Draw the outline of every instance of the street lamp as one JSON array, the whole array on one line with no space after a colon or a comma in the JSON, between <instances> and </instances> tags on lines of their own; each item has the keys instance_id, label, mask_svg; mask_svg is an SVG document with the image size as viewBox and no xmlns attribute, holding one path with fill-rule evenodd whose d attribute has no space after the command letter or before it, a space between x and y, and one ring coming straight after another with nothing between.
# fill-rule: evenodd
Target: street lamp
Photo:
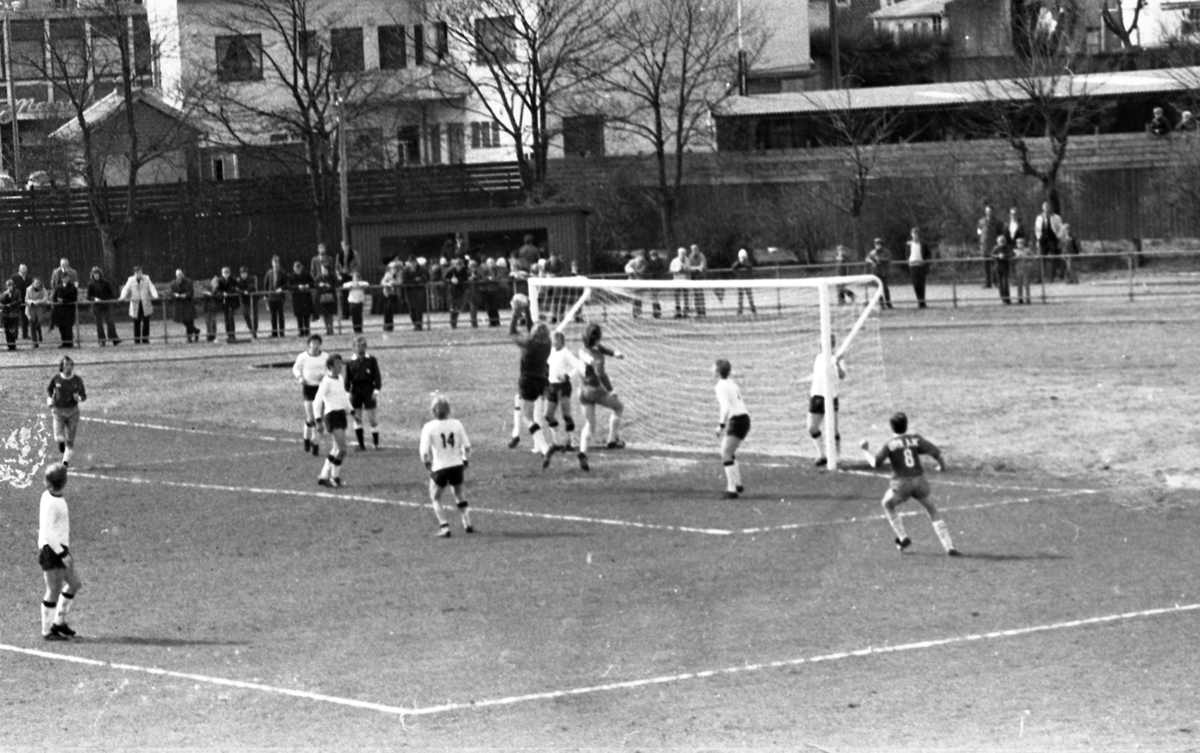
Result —
<instances>
[{"instance_id":1,"label":"street lamp","mask_svg":"<svg viewBox=\"0 0 1200 753\"><path fill-rule=\"evenodd\" d=\"M335 103L337 114L338 159L340 205L341 239L344 251L349 254L349 230L348 223L349 211L348 188L347 131L345 121L345 98L340 86L335 93ZM350 258L344 258L344 263L348 263Z\"/></svg>"}]
</instances>

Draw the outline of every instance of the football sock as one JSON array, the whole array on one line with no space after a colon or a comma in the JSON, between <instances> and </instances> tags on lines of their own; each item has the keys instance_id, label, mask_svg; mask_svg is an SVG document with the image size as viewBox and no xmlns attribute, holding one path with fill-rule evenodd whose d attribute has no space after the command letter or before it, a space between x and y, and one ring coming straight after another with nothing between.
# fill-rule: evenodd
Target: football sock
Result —
<instances>
[{"instance_id":1,"label":"football sock","mask_svg":"<svg viewBox=\"0 0 1200 753\"><path fill-rule=\"evenodd\" d=\"M610 418L609 427L608 442L618 441L619 437L619 432L621 420L621 416L614 412Z\"/></svg>"},{"instance_id":2,"label":"football sock","mask_svg":"<svg viewBox=\"0 0 1200 753\"><path fill-rule=\"evenodd\" d=\"M53 623L60 625L66 623L66 615L69 610L74 598L73 594L64 590L60 595L54 614Z\"/></svg>"},{"instance_id":3,"label":"football sock","mask_svg":"<svg viewBox=\"0 0 1200 753\"><path fill-rule=\"evenodd\" d=\"M819 457L825 457L825 451L822 443L820 440L821 435L819 432L811 437L815 448L816 448Z\"/></svg>"},{"instance_id":4,"label":"football sock","mask_svg":"<svg viewBox=\"0 0 1200 753\"><path fill-rule=\"evenodd\" d=\"M536 422L530 425L529 430L535 446L538 451L544 455L549 452L549 444L544 433L541 428Z\"/></svg>"},{"instance_id":5,"label":"football sock","mask_svg":"<svg viewBox=\"0 0 1200 753\"><path fill-rule=\"evenodd\" d=\"M373 446L378 447L379 445L379 431L373 431L372 434Z\"/></svg>"},{"instance_id":6,"label":"football sock","mask_svg":"<svg viewBox=\"0 0 1200 753\"><path fill-rule=\"evenodd\" d=\"M735 459L730 467L732 471L734 490L739 490L742 485L742 482L740 470L740 466Z\"/></svg>"},{"instance_id":7,"label":"football sock","mask_svg":"<svg viewBox=\"0 0 1200 753\"><path fill-rule=\"evenodd\" d=\"M313 439L315 435L315 422L308 422L306 421L304 425L303 434L305 439Z\"/></svg>"},{"instance_id":8,"label":"football sock","mask_svg":"<svg viewBox=\"0 0 1200 753\"><path fill-rule=\"evenodd\" d=\"M73 446L67 446L63 453L62 461L65 466L73 459L74 451Z\"/></svg>"},{"instance_id":9,"label":"football sock","mask_svg":"<svg viewBox=\"0 0 1200 753\"><path fill-rule=\"evenodd\" d=\"M903 540L907 537L904 525L900 516L897 512L893 511L885 510L885 514L890 524L898 539Z\"/></svg>"},{"instance_id":10,"label":"football sock","mask_svg":"<svg viewBox=\"0 0 1200 753\"><path fill-rule=\"evenodd\" d=\"M471 526L470 518L469 505L465 499L460 499L457 504L461 517L462 524L465 528Z\"/></svg>"},{"instance_id":11,"label":"football sock","mask_svg":"<svg viewBox=\"0 0 1200 753\"><path fill-rule=\"evenodd\" d=\"M933 522L933 528L943 547L947 552L955 548L946 524L944 520L940 519Z\"/></svg>"},{"instance_id":12,"label":"football sock","mask_svg":"<svg viewBox=\"0 0 1200 753\"><path fill-rule=\"evenodd\" d=\"M60 454L64 453L66 449L66 445L65 442L58 442L58 447Z\"/></svg>"},{"instance_id":13,"label":"football sock","mask_svg":"<svg viewBox=\"0 0 1200 753\"><path fill-rule=\"evenodd\" d=\"M43 600L41 609L42 625L42 634L45 635L49 634L51 625L53 624L57 603Z\"/></svg>"},{"instance_id":14,"label":"football sock","mask_svg":"<svg viewBox=\"0 0 1200 753\"><path fill-rule=\"evenodd\" d=\"M331 464L331 476L336 479L340 477L340 468L342 464L342 459L338 456L331 452L329 456L329 461Z\"/></svg>"},{"instance_id":15,"label":"football sock","mask_svg":"<svg viewBox=\"0 0 1200 753\"><path fill-rule=\"evenodd\" d=\"M736 492L737 483L735 479L736 471L735 461L725 461L724 466L724 470L727 481L727 491Z\"/></svg>"},{"instance_id":16,"label":"football sock","mask_svg":"<svg viewBox=\"0 0 1200 753\"><path fill-rule=\"evenodd\" d=\"M319 475L319 478L328 478L330 475L333 467L331 462L329 458L327 457L322 467L322 469Z\"/></svg>"},{"instance_id":17,"label":"football sock","mask_svg":"<svg viewBox=\"0 0 1200 753\"><path fill-rule=\"evenodd\" d=\"M522 421L521 408L519 398L514 406L514 418L512 436L514 438L519 438L520 434L520 429Z\"/></svg>"},{"instance_id":18,"label":"football sock","mask_svg":"<svg viewBox=\"0 0 1200 753\"><path fill-rule=\"evenodd\" d=\"M579 450L581 454L587 454L590 445L591 427L586 421L580 434Z\"/></svg>"},{"instance_id":19,"label":"football sock","mask_svg":"<svg viewBox=\"0 0 1200 753\"><path fill-rule=\"evenodd\" d=\"M361 428L355 428L355 434L358 444L360 448L365 448L364 439L364 430Z\"/></svg>"},{"instance_id":20,"label":"football sock","mask_svg":"<svg viewBox=\"0 0 1200 753\"><path fill-rule=\"evenodd\" d=\"M575 425L572 417L564 417L564 422L565 430L568 435L575 430Z\"/></svg>"}]
</instances>

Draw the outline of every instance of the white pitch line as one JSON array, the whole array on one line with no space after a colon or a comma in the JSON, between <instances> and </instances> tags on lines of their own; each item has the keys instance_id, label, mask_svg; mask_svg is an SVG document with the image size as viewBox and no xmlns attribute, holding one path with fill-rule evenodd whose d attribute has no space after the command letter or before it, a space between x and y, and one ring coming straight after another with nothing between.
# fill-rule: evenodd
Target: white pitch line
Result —
<instances>
[{"instance_id":1,"label":"white pitch line","mask_svg":"<svg viewBox=\"0 0 1200 753\"><path fill-rule=\"evenodd\" d=\"M250 439L273 442L291 441L280 437L264 435L254 435L225 431L218 431L162 425L96 417L92 416L83 416L82 421L135 428L168 431L209 436L226 437L234 437L242 439Z\"/></svg>"},{"instance_id":2,"label":"white pitch line","mask_svg":"<svg viewBox=\"0 0 1200 753\"><path fill-rule=\"evenodd\" d=\"M0 650L46 659L148 674L241 689L277 694L406 717L431 715L463 710L505 706L583 695L624 690L774 669L910 651L931 649L984 640L993 640L1141 618L1180 613L1200 609L1200 603L1195 603L1039 625L878 647L872 646L855 650L794 659L739 665L731 667L573 688L569 689L437 705L419 708L408 708L262 684L122 663L116 663L4 644L0 644Z\"/></svg>"},{"instance_id":3,"label":"white pitch line","mask_svg":"<svg viewBox=\"0 0 1200 753\"><path fill-rule=\"evenodd\" d=\"M744 534L752 534L849 524L859 522L886 520L886 515L879 514L829 520L740 529L734 532ZM949 512L973 510L1019 504L1029 504L1037 500L1026 497L954 507L948 506L939 507L944 512ZM924 513L917 509L898 513L902 516L912 516Z\"/></svg>"},{"instance_id":4,"label":"white pitch line","mask_svg":"<svg viewBox=\"0 0 1200 753\"><path fill-rule=\"evenodd\" d=\"M122 477L86 472L74 472L74 476L105 481L238 493L267 494L281 496L305 496L325 499L358 501L373 504L418 508L429 508L430 503L388 499L343 493L248 487L148 479L133 477ZM734 534L731 530L688 527L572 515L509 510L472 506L475 511L491 514L637 528L651 530L673 531L724 536Z\"/></svg>"}]
</instances>

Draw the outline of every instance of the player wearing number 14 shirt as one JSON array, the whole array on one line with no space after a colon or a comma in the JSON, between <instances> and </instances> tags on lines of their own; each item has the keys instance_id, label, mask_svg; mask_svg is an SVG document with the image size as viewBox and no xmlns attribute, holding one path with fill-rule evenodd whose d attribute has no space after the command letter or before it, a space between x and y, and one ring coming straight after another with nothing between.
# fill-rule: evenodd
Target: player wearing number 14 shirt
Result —
<instances>
[{"instance_id":1,"label":"player wearing number 14 shirt","mask_svg":"<svg viewBox=\"0 0 1200 753\"><path fill-rule=\"evenodd\" d=\"M906 414L899 412L890 417L890 424L894 435L881 450L874 454L869 453L869 441L864 439L860 445L871 467L877 467L889 461L893 470L889 489L882 500L884 512L896 535L895 544L902 551L912 543L895 508L910 498L914 499L924 508L943 547L949 556L958 556L946 524L930 498L931 492L921 464L920 455L928 455L936 459L938 471L945 470L940 449L919 434L907 432L908 420Z\"/></svg>"},{"instance_id":2,"label":"player wearing number 14 shirt","mask_svg":"<svg viewBox=\"0 0 1200 753\"><path fill-rule=\"evenodd\" d=\"M439 524L439 530L435 535L440 538L449 538L452 533L441 503L441 498L448 485L460 515L464 531L469 534L474 532L470 519L468 503L463 493L464 473L469 461L470 442L460 421L450 418L450 402L444 395L434 395L431 410L434 418L423 426L420 441L420 457L431 473L429 490L433 509Z\"/></svg>"}]
</instances>

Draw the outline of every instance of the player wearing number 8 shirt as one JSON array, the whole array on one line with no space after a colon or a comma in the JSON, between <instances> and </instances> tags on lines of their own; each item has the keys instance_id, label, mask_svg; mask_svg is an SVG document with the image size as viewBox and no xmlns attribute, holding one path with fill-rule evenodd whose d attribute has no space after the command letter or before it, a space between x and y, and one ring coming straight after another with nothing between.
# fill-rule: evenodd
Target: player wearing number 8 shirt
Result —
<instances>
[{"instance_id":1,"label":"player wearing number 8 shirt","mask_svg":"<svg viewBox=\"0 0 1200 753\"><path fill-rule=\"evenodd\" d=\"M908 419L905 413L899 412L891 416L890 423L894 435L878 453L870 454L868 440L864 439L860 445L871 467L877 467L889 461L893 471L889 489L882 500L884 512L896 535L895 544L901 552L912 544L906 533L903 522L895 510L897 506L911 498L915 499L927 512L935 532L948 555L959 556L946 525L930 498L930 488L921 464L920 455L928 455L936 459L938 471L944 470L944 462L939 448L920 435L907 432Z\"/></svg>"},{"instance_id":2,"label":"player wearing number 8 shirt","mask_svg":"<svg viewBox=\"0 0 1200 753\"><path fill-rule=\"evenodd\" d=\"M432 506L440 527L435 536L441 538L450 538L451 531L440 501L445 489L449 486L461 519L464 531L469 534L474 532L470 519L468 503L463 493L464 472L468 464L470 449L470 442L460 421L450 418L450 402L444 395L434 395L431 408L434 418L423 426L420 441L420 457L431 473L429 490Z\"/></svg>"}]
</instances>

